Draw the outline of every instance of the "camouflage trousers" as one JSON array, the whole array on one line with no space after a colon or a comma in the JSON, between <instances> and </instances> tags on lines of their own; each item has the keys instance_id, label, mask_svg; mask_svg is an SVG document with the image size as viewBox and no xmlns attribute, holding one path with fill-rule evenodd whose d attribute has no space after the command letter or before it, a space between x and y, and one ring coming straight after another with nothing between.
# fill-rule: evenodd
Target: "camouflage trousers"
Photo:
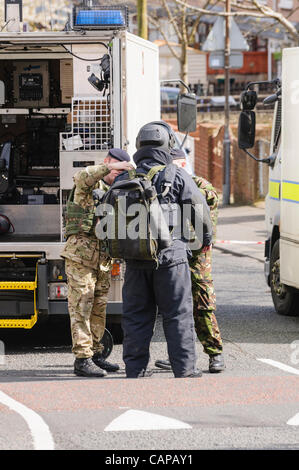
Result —
<instances>
[{"instance_id":1,"label":"camouflage trousers","mask_svg":"<svg viewBox=\"0 0 299 470\"><path fill-rule=\"evenodd\" d=\"M85 358L92 357L94 353L101 352L103 348L99 343L104 333L106 321L106 308L110 283L110 271L103 271L85 266L77 262L66 259L65 264L68 283L68 307L70 318L72 341L72 350L77 358Z\"/></svg>"},{"instance_id":2,"label":"camouflage trousers","mask_svg":"<svg viewBox=\"0 0 299 470\"><path fill-rule=\"evenodd\" d=\"M223 348L220 332L215 314L216 308L216 296L212 276L212 250L197 256L190 261L190 267L192 284L193 302L193 312L196 332L199 340L204 348L204 352L210 355L221 353Z\"/></svg>"}]
</instances>

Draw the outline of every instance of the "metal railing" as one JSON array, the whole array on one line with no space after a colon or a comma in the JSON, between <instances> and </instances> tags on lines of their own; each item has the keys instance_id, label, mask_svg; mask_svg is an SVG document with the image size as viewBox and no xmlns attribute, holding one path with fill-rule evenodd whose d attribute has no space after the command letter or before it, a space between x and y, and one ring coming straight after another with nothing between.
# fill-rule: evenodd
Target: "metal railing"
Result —
<instances>
[{"instance_id":1,"label":"metal railing","mask_svg":"<svg viewBox=\"0 0 299 470\"><path fill-rule=\"evenodd\" d=\"M60 134L60 150L67 151L80 151L103 150L111 148L111 117L108 100L104 98L84 97L72 98L71 124L71 128L70 132L65 132Z\"/></svg>"}]
</instances>

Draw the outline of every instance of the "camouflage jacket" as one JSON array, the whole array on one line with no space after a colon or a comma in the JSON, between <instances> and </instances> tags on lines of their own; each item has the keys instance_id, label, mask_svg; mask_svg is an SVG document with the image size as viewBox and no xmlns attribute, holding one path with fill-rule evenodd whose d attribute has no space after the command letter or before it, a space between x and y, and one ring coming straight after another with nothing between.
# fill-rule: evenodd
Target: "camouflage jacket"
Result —
<instances>
[{"instance_id":1,"label":"camouflage jacket","mask_svg":"<svg viewBox=\"0 0 299 470\"><path fill-rule=\"evenodd\" d=\"M193 179L200 190L205 197L208 205L210 209L210 214L213 227L213 244L216 240L216 230L218 215L218 202L219 198L215 188L214 188L212 184L202 177L194 176Z\"/></svg>"},{"instance_id":2,"label":"camouflage jacket","mask_svg":"<svg viewBox=\"0 0 299 470\"><path fill-rule=\"evenodd\" d=\"M102 249L100 241L96 237L94 231L90 234L81 233L70 235L67 240L61 256L95 269L99 268L105 271L110 269L111 261L107 256ZM74 183L75 187L74 198L74 203L85 209L93 210L94 206L94 202L92 192L95 189L100 188L107 191L108 186L101 180L110 172L105 164L89 166L74 174Z\"/></svg>"}]
</instances>

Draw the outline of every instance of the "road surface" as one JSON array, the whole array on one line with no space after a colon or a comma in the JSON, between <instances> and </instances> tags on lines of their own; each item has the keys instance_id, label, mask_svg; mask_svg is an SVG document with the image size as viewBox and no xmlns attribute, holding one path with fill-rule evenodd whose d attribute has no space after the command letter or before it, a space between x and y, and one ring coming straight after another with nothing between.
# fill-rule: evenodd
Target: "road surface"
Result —
<instances>
[{"instance_id":1,"label":"road surface","mask_svg":"<svg viewBox=\"0 0 299 470\"><path fill-rule=\"evenodd\" d=\"M1 356L0 375L0 449L113 450L128 450L269 449L299 449L299 317L279 317L274 311L269 288L265 283L262 264L258 258L239 256L215 249L213 266L218 308L217 315L224 343L226 371L220 374L209 374L208 359L198 342L198 366L203 369L203 377L199 379L174 379L171 373L155 369L152 378L137 379L125 379L121 345L115 345L109 360L121 363L121 371L102 379L86 379L73 376L73 357L71 353L68 323L60 321L45 325L38 331L0 332L6 354ZM156 359L166 357L166 344L159 318L151 347L151 367Z\"/></svg>"}]
</instances>

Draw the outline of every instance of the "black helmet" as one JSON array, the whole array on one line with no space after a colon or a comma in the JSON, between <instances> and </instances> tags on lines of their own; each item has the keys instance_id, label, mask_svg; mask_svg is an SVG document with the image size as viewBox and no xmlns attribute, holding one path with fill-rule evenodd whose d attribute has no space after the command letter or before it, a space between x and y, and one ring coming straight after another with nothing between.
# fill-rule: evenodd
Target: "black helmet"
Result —
<instances>
[{"instance_id":1,"label":"black helmet","mask_svg":"<svg viewBox=\"0 0 299 470\"><path fill-rule=\"evenodd\" d=\"M163 121L153 121L142 126L138 133L136 140L136 148L138 149L144 146L150 146L161 147L167 150L169 150L174 147L175 143L175 138L174 133L170 125Z\"/></svg>"}]
</instances>

